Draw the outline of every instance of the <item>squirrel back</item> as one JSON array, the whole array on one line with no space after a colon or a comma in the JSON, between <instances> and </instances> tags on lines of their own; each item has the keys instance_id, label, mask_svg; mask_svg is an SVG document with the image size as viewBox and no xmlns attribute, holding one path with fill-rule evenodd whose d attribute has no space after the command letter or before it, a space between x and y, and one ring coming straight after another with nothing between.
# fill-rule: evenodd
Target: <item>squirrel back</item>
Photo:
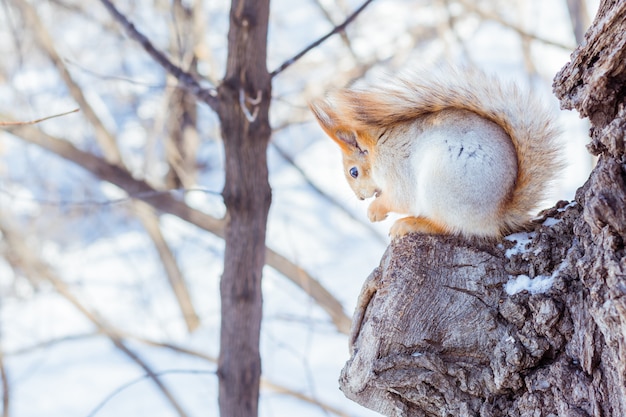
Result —
<instances>
[{"instance_id":1,"label":"squirrel back","mask_svg":"<svg viewBox=\"0 0 626 417\"><path fill-rule=\"evenodd\" d=\"M497 227L488 232L470 232L464 234L491 235L498 236L521 228L529 221L531 213L545 196L547 185L562 168L560 143L556 140L557 132L546 109L539 100L527 93L523 93L513 84L505 84L473 68L454 68L450 64L425 71L413 71L390 77L374 85L340 90L332 94L325 100L311 103L311 107L323 128L341 147L344 152L344 160L356 147L364 158L368 158L368 153L377 148L380 137L371 132L386 132L391 127L405 124L428 116L446 111L468 111L499 126L510 140L517 159L517 169L511 189L501 203ZM452 230L444 224L417 228L426 231L446 233ZM376 190L375 195L381 194L381 190Z\"/></svg>"}]
</instances>

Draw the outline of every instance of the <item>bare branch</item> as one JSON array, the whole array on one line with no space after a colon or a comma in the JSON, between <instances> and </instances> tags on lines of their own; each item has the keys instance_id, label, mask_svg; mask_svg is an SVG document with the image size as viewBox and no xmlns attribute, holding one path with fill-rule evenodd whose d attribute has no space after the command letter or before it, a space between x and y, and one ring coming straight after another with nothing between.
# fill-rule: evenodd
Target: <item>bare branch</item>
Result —
<instances>
[{"instance_id":1,"label":"bare branch","mask_svg":"<svg viewBox=\"0 0 626 417\"><path fill-rule=\"evenodd\" d=\"M316 399L281 385L272 382L262 377L261 380L261 388L269 390L278 393L288 395L310 404L315 405L326 411L341 417L348 417L348 414ZM216 364L218 359L205 353L183 347L173 344L160 342L145 338L140 337L130 334L124 334L123 336L129 339L133 339L145 344L158 347L165 348L181 353L200 358Z\"/></svg>"},{"instance_id":2,"label":"bare branch","mask_svg":"<svg viewBox=\"0 0 626 417\"><path fill-rule=\"evenodd\" d=\"M115 346L123 352L145 371L161 391L181 417L186 417L187 415L173 395L147 363L127 346L120 336L113 330L99 314L86 307L70 290L66 283L54 272L52 268L37 255L35 250L27 244L25 238L14 228L10 227L7 220L8 213L2 212L0 218L0 231L7 242L6 249L9 253L6 257L12 267L21 269L34 286L43 279L51 284L58 294L62 296L87 318L100 332L108 337Z\"/></svg>"},{"instance_id":3,"label":"bare branch","mask_svg":"<svg viewBox=\"0 0 626 417\"><path fill-rule=\"evenodd\" d=\"M85 97L80 86L73 80L65 63L57 51L34 8L26 2L22 0L20 6L26 20L32 24L39 45L48 55L54 64L75 100L79 103L87 118L94 128L100 146L108 162L118 165L124 170L124 163L115 137L106 128ZM181 285L182 275L174 257L171 255L171 251L161 234L156 216L145 210L137 209L136 213L153 241L163 263L165 272L173 288L174 292L190 330L198 326L198 318L190 304L190 298L185 296L184 285ZM139 200L132 203L137 206L142 204ZM24 125L33 123L20 123Z\"/></svg>"},{"instance_id":4,"label":"bare branch","mask_svg":"<svg viewBox=\"0 0 626 417\"><path fill-rule=\"evenodd\" d=\"M346 32L341 30L340 35L342 40L350 54L353 58L355 62L358 62L358 57L355 52L350 40ZM337 25L328 9L323 5L321 0L315 0L314 3L322 13L329 23L330 23L334 26Z\"/></svg>"},{"instance_id":5,"label":"bare branch","mask_svg":"<svg viewBox=\"0 0 626 417\"><path fill-rule=\"evenodd\" d=\"M39 123L50 119L64 116L73 113L77 112L81 109L75 109L70 111L41 118L35 120L27 121L0 121L0 127L11 126L30 125Z\"/></svg>"},{"instance_id":6,"label":"bare branch","mask_svg":"<svg viewBox=\"0 0 626 417\"><path fill-rule=\"evenodd\" d=\"M331 413L340 417L349 417L350 415L332 406L322 402L316 399L295 391L280 385L275 384L263 378L261 380L261 389L267 389L273 391L277 393L289 395L303 401L321 408L325 413Z\"/></svg>"},{"instance_id":7,"label":"bare branch","mask_svg":"<svg viewBox=\"0 0 626 417\"><path fill-rule=\"evenodd\" d=\"M123 189L126 193L139 199L153 206L163 212L175 215L203 229L223 237L224 221L207 215L197 210L191 208L168 193L156 189L145 181L133 177L126 169L108 162L88 152L83 151L66 141L47 134L31 126L9 127L9 131L27 142L35 144L62 157L80 166L102 180L109 182Z\"/></svg>"},{"instance_id":8,"label":"bare branch","mask_svg":"<svg viewBox=\"0 0 626 417\"><path fill-rule=\"evenodd\" d=\"M11 132L25 141L35 144L79 165L102 180L116 185L131 195L151 205L159 211L171 214L214 234L224 239L225 220L218 219L190 207L183 202L175 198L169 193L157 190L143 180L136 179L124 168L111 164L92 154L78 149L70 143L47 134L32 126L20 126L8 128ZM266 247L266 264L277 271L300 287L310 296L328 313L340 333L349 334L351 320L344 312L341 303L314 278L303 269L271 249Z\"/></svg>"},{"instance_id":9,"label":"bare branch","mask_svg":"<svg viewBox=\"0 0 626 417\"><path fill-rule=\"evenodd\" d=\"M15 193L5 188L0 185L0 193L17 200L34 202L43 205L53 207L69 207L87 209L93 209L117 205L132 203L133 200L144 200L148 198L166 194L183 196L192 193L202 193L217 196L221 196L220 192L201 187L185 188L176 188L164 190L158 190L154 189L150 191L139 192L135 194L129 194L125 197L106 199L107 198L97 199L57 199L37 198L30 195Z\"/></svg>"},{"instance_id":10,"label":"bare branch","mask_svg":"<svg viewBox=\"0 0 626 417\"><path fill-rule=\"evenodd\" d=\"M53 346L67 342L83 340L96 337L101 336L101 333L97 331L92 331L92 332L76 334L72 334L36 343L29 346L21 346L20 348L5 352L4 351L4 356L8 358L11 357L30 354L36 351L52 347Z\"/></svg>"},{"instance_id":11,"label":"bare branch","mask_svg":"<svg viewBox=\"0 0 626 417\"><path fill-rule=\"evenodd\" d=\"M115 137L106 128L86 98L81 88L73 79L65 63L57 51L35 9L25 1L19 1L20 8L26 20L33 27L37 41L40 46L50 58L74 98L82 108L86 117L94 128L98 142L108 162L115 164L124 169L124 162ZM147 211L138 209L136 213L150 236L153 240L162 260L166 274L171 283L179 283L173 286L174 291L190 330L197 326L198 320L193 309L188 309L191 305L188 297L184 298L184 291L181 286L182 276L170 249L162 238L157 221L152 214ZM135 205L142 204L136 201Z\"/></svg>"},{"instance_id":12,"label":"bare branch","mask_svg":"<svg viewBox=\"0 0 626 417\"><path fill-rule=\"evenodd\" d=\"M170 74L178 80L181 84L198 98L216 111L218 103L216 90L212 88L203 88L193 75L175 64L162 52L154 46L150 40L136 28L134 24L127 19L109 0L99 0L111 15L124 29L127 35L139 43L148 54Z\"/></svg>"},{"instance_id":13,"label":"bare branch","mask_svg":"<svg viewBox=\"0 0 626 417\"><path fill-rule=\"evenodd\" d=\"M15 1L23 16L26 25L32 28L37 44L50 59L56 68L61 78L67 87L70 94L80 107L87 120L89 121L93 128L97 142L108 161L117 164L122 164L122 158L113 135L108 131L85 96L81 88L73 78L60 54L58 52L49 33L40 18L35 8L28 2L24 0Z\"/></svg>"},{"instance_id":14,"label":"bare branch","mask_svg":"<svg viewBox=\"0 0 626 417\"><path fill-rule=\"evenodd\" d=\"M300 52L291 58L287 60L276 69L269 74L272 78L280 73L300 59L310 51L324 42L329 38L334 35L345 30L345 28L374 0L367 0L350 15L346 19L343 23L335 27L328 33L309 45ZM100 0L104 2L108 0Z\"/></svg>"},{"instance_id":15,"label":"bare branch","mask_svg":"<svg viewBox=\"0 0 626 417\"><path fill-rule=\"evenodd\" d=\"M319 304L330 316L338 331L344 334L349 334L351 323L351 319L346 315L340 302L318 281L308 274L305 270L278 253L267 247L265 256L267 264L285 276L295 284L301 288Z\"/></svg>"},{"instance_id":16,"label":"bare branch","mask_svg":"<svg viewBox=\"0 0 626 417\"><path fill-rule=\"evenodd\" d=\"M520 35L525 38L531 39L566 50L571 50L575 49L575 45L568 45L540 37L534 34L530 33L514 24L511 23L502 18L495 13L483 9L475 5L475 3L468 0L460 0L461 4L469 10L477 14L483 18L494 21L516 32Z\"/></svg>"},{"instance_id":17,"label":"bare branch","mask_svg":"<svg viewBox=\"0 0 626 417\"><path fill-rule=\"evenodd\" d=\"M192 332L200 325L200 320L194 308L188 288L183 275L172 251L168 245L163 235L159 222L159 218L151 206L139 200L133 200L133 207L154 244L163 265L171 287L179 306L184 320L187 326L188 332Z\"/></svg>"},{"instance_id":18,"label":"bare branch","mask_svg":"<svg viewBox=\"0 0 626 417\"><path fill-rule=\"evenodd\" d=\"M154 382L177 412L182 417L187 417L187 413L183 410L181 406L170 391L163 383L156 372L154 372L150 366L140 357L134 352L128 348L123 340L116 335L110 334L112 335L107 334L115 345L117 347L121 350L135 362L146 372L147 377L151 379Z\"/></svg>"},{"instance_id":19,"label":"bare branch","mask_svg":"<svg viewBox=\"0 0 626 417\"><path fill-rule=\"evenodd\" d=\"M112 328L110 330L116 333L120 337L126 340L132 341L136 341L149 346L165 349L204 360L215 365L218 359L204 352L192 349L173 343L159 341ZM341 417L349 417L346 413L337 409L330 405L282 385L274 383L262 377L261 380L261 388L293 397L305 402L318 406L324 410ZM30 353L35 350L66 342L99 336L101 333L94 332L82 334L73 335L51 340L21 349L12 351L5 354L6 357ZM199 374L212 373L212 371L199 370L195 371L177 370L169 370L171 371L158 372L157 375L161 375L175 373L195 373ZM121 391L128 385L134 384L130 382L115 391ZM138 378L141 380L145 379L145 376ZM107 396L107 398L114 396L114 394ZM91 414L94 415L95 407Z\"/></svg>"},{"instance_id":20,"label":"bare branch","mask_svg":"<svg viewBox=\"0 0 626 417\"><path fill-rule=\"evenodd\" d=\"M272 141L271 144L281 157L297 171L313 191L337 208L354 221L359 223L370 232L375 239L382 244L387 245L387 241L385 237L380 234L372 225L371 223L366 223L362 221L353 213L347 209L335 198L326 192L318 186L311 180L300 166L298 166L293 157L275 141Z\"/></svg>"},{"instance_id":21,"label":"bare branch","mask_svg":"<svg viewBox=\"0 0 626 417\"><path fill-rule=\"evenodd\" d=\"M86 417L93 417L110 401L116 396L125 390L138 383L143 381L148 378L152 378L152 374L147 373L120 386L103 399ZM185 370L173 369L158 372L154 374L159 377L164 375L173 374L205 374L214 375L216 371L192 369Z\"/></svg>"}]
</instances>

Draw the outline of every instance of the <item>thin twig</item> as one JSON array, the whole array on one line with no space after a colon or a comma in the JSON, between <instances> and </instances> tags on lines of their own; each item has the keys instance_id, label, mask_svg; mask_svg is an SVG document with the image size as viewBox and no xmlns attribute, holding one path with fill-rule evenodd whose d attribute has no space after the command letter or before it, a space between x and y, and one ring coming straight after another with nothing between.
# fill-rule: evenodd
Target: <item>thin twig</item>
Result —
<instances>
[{"instance_id":1,"label":"thin twig","mask_svg":"<svg viewBox=\"0 0 626 417\"><path fill-rule=\"evenodd\" d=\"M285 386L274 383L263 377L261 379L261 388L269 390L278 393L287 395L316 406L320 407L326 411L341 417L348 417L348 414L332 406L304 394L296 391ZM202 359L212 363L218 363L216 358L205 353L190 349L184 347L169 343L160 342L138 336L128 333L120 333L122 337L129 339L133 339L139 342L152 346L169 349L175 352L181 353Z\"/></svg>"},{"instance_id":2,"label":"thin twig","mask_svg":"<svg viewBox=\"0 0 626 417\"><path fill-rule=\"evenodd\" d=\"M221 197L221 192L200 187L184 188L178 188L163 190L154 190L142 192L131 193L124 197L113 199L79 199L81 200L37 198L30 195L22 195L12 192L0 185L0 193L5 195L16 201L24 201L33 202L45 206L59 208L68 208L87 209L100 208L131 203L134 199L143 200L168 194L174 196L182 197L190 193L201 193Z\"/></svg>"},{"instance_id":3,"label":"thin twig","mask_svg":"<svg viewBox=\"0 0 626 417\"><path fill-rule=\"evenodd\" d=\"M547 45L551 45L566 50L574 50L576 45L569 45L543 38L537 35L531 33L507 21L496 14L485 10L475 5L475 3L468 0L460 0L460 3L468 9L468 10L473 12L485 19L493 21L516 32L521 36L541 42Z\"/></svg>"},{"instance_id":4,"label":"thin twig","mask_svg":"<svg viewBox=\"0 0 626 417\"><path fill-rule=\"evenodd\" d=\"M51 284L57 293L63 297L87 318L102 333L108 337L113 344L130 358L147 373L173 407L181 417L187 417L187 415L171 392L163 383L158 376L146 362L128 347L122 339L101 316L84 305L70 290L68 286L47 263L38 256L35 250L29 246L24 237L18 230L10 226L11 222L7 219L8 212L0 212L0 230L6 242L9 253L5 257L14 269L22 269L33 285L37 285L39 281L44 280Z\"/></svg>"},{"instance_id":5,"label":"thin twig","mask_svg":"<svg viewBox=\"0 0 626 417\"><path fill-rule=\"evenodd\" d=\"M178 80L181 84L202 101L216 111L218 103L217 96L217 91L213 88L206 88L202 87L193 75L172 62L165 54L155 47L153 43L130 22L127 17L123 14L108 0L100 0L104 7L107 9L114 19L120 23L129 37L139 43L148 54L170 74Z\"/></svg>"},{"instance_id":6,"label":"thin twig","mask_svg":"<svg viewBox=\"0 0 626 417\"><path fill-rule=\"evenodd\" d=\"M2 8L4 13L4 17L6 22L5 25L8 25L12 36L13 46L16 52L16 56L13 57L18 68L24 68L24 61L23 63L24 56L24 49L23 45L24 37L22 33L21 27L16 22L7 1L2 1Z\"/></svg>"},{"instance_id":7,"label":"thin twig","mask_svg":"<svg viewBox=\"0 0 626 417\"><path fill-rule=\"evenodd\" d=\"M133 207L153 243L162 263L172 291L176 299L189 332L196 330L200 324L200 319L193 305L190 293L183 274L177 262L174 254L163 235L158 216L153 207L146 203L140 200L133 200Z\"/></svg>"},{"instance_id":8,"label":"thin twig","mask_svg":"<svg viewBox=\"0 0 626 417\"><path fill-rule=\"evenodd\" d=\"M145 181L134 178L127 169L108 163L104 160L90 153L83 151L66 141L47 134L32 126L20 126L9 128L12 133L27 142L35 144L75 163L90 172L101 180L109 182L121 188L129 195L133 195L151 205L159 211L171 214L214 234L224 239L226 220L218 219L198 210L192 208L168 193L162 194ZM330 292L305 270L271 249L266 248L266 264L277 271L300 287L320 305L329 315L338 331L349 335L351 320L345 313L341 304Z\"/></svg>"},{"instance_id":9,"label":"thin twig","mask_svg":"<svg viewBox=\"0 0 626 417\"><path fill-rule=\"evenodd\" d=\"M72 334L39 342L28 346L24 346L17 349L6 352L4 352L4 357L11 357L30 354L37 351L49 348L58 344L89 339L101 336L101 332L93 332L78 334Z\"/></svg>"},{"instance_id":10,"label":"thin twig","mask_svg":"<svg viewBox=\"0 0 626 417\"><path fill-rule=\"evenodd\" d=\"M365 223L341 204L337 199L323 190L310 179L304 171L284 149L273 140L271 144L278 154L298 172L306 183L311 187L313 191L337 208L354 221L361 224L363 227L367 229L376 240L385 245L388 243L385 237L380 234L371 224Z\"/></svg>"},{"instance_id":11,"label":"thin twig","mask_svg":"<svg viewBox=\"0 0 626 417\"><path fill-rule=\"evenodd\" d=\"M80 109L79 108L66 112L45 117L34 120L28 121L0 121L0 127L5 126L16 126L31 125L35 124L51 119L64 116L69 114L78 112Z\"/></svg>"},{"instance_id":12,"label":"thin twig","mask_svg":"<svg viewBox=\"0 0 626 417\"><path fill-rule=\"evenodd\" d=\"M93 417L110 401L116 396L125 390L136 384L154 376L147 373L120 386L104 398L86 417ZM174 369L157 372L154 375L160 377L165 375L176 374L211 375L215 375L215 371L191 369L185 370Z\"/></svg>"},{"instance_id":13,"label":"thin twig","mask_svg":"<svg viewBox=\"0 0 626 417\"><path fill-rule=\"evenodd\" d=\"M324 42L329 38L334 35L345 30L345 28L374 0L367 0L350 15L346 19L343 23L335 27L328 33L309 45L300 52L291 58L287 60L276 69L269 74L272 78L280 73L297 61L310 51ZM104 2L109 0L100 0Z\"/></svg>"},{"instance_id":14,"label":"thin twig","mask_svg":"<svg viewBox=\"0 0 626 417\"><path fill-rule=\"evenodd\" d=\"M100 146L108 162L118 164L122 169L126 169L123 158L115 137L106 127L86 98L80 86L72 77L64 61L58 52L36 10L25 0L20 0L19 4L27 20L33 27L40 47L48 54L68 88L71 94L79 104L83 112L94 128ZM182 275L174 257L166 241L162 238L156 214L140 209L135 211L147 231L149 236L154 242L164 266L164 271L170 282L176 282L175 291L177 301L182 302L181 307L190 330L197 326L197 318L194 312L189 309L191 305L182 295L186 290L183 284ZM141 206L143 202L137 201L132 201L133 206Z\"/></svg>"},{"instance_id":15,"label":"thin twig","mask_svg":"<svg viewBox=\"0 0 626 417\"><path fill-rule=\"evenodd\" d=\"M77 70L86 75L100 80L107 80L121 82L144 87L154 90L162 90L166 91L171 90L182 89L183 87L175 85L170 85L166 82L153 82L136 79L127 76L107 74L107 73L98 71L84 66L78 62L66 57L64 60L67 66Z\"/></svg>"},{"instance_id":16,"label":"thin twig","mask_svg":"<svg viewBox=\"0 0 626 417\"><path fill-rule=\"evenodd\" d=\"M353 48L350 40L346 32L342 31L340 35L344 43L350 54L357 63L358 61L358 57L355 52ZM321 0L315 0L315 4L322 13L329 23L331 23L333 26L337 24L333 19L330 12L323 5Z\"/></svg>"},{"instance_id":17,"label":"thin twig","mask_svg":"<svg viewBox=\"0 0 626 417\"><path fill-rule=\"evenodd\" d=\"M61 55L58 51L51 35L41 20L39 15L34 6L25 0L21 0L14 2L21 10L25 23L35 36L35 40L39 47L50 59L67 88L69 93L79 106L84 116L93 127L96 140L108 162L123 165L123 159L114 137L98 116L95 110L86 97L81 87L72 76Z\"/></svg>"},{"instance_id":18,"label":"thin twig","mask_svg":"<svg viewBox=\"0 0 626 417\"><path fill-rule=\"evenodd\" d=\"M116 328L110 330L123 339L136 341L149 346L168 350L204 360L213 364L217 364L218 358L206 353L184 347L173 343L163 342L139 336L133 333L125 332ZM348 414L327 404L284 386L272 382L263 377L261 379L261 388L296 398L305 402L319 406L336 415L342 417L348 417ZM49 347L58 344L78 340L100 336L102 332L91 332L93 333L78 334L50 340L31 346L9 352L4 356L13 356L31 353L32 351ZM212 373L212 371L183 371L171 370L173 371L156 372L157 376L174 373L193 373L197 374ZM147 374L134 381L128 383L115 390L120 391L146 378ZM108 401L117 393L111 393L103 403ZM97 410L91 412L92 416Z\"/></svg>"}]
</instances>

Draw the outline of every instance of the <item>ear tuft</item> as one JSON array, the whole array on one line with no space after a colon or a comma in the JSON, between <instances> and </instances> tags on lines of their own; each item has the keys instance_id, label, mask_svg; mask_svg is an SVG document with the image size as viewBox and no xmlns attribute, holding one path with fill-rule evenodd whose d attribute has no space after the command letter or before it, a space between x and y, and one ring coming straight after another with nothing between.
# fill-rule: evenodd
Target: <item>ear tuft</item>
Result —
<instances>
[{"instance_id":1,"label":"ear tuft","mask_svg":"<svg viewBox=\"0 0 626 417\"><path fill-rule=\"evenodd\" d=\"M319 123L325 130L330 130L336 125L337 121L337 116L335 111L330 105L327 101L321 99L312 100L309 104L309 106Z\"/></svg>"},{"instance_id":2,"label":"ear tuft","mask_svg":"<svg viewBox=\"0 0 626 417\"><path fill-rule=\"evenodd\" d=\"M341 119L336 109L329 100L316 99L310 102L309 106L320 125L329 136L332 139L346 152L352 151L354 148L358 148L357 137L356 133L351 129L345 125L345 121Z\"/></svg>"}]
</instances>

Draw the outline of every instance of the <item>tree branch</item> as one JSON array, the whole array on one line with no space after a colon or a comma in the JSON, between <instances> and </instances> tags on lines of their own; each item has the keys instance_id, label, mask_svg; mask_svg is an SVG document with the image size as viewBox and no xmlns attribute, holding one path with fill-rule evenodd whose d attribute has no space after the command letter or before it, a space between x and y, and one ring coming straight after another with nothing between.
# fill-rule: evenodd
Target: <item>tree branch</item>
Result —
<instances>
[{"instance_id":1,"label":"tree branch","mask_svg":"<svg viewBox=\"0 0 626 417\"><path fill-rule=\"evenodd\" d=\"M154 211L153 207L142 201L133 199L133 207L148 234L152 240L163 265L171 288L176 299L189 332L196 330L200 323L200 320L193 305L190 293L184 278L183 274L180 269L173 252L167 243L163 235L159 221L159 216Z\"/></svg>"},{"instance_id":2,"label":"tree branch","mask_svg":"<svg viewBox=\"0 0 626 417\"><path fill-rule=\"evenodd\" d=\"M296 162L292 156L275 141L272 141L271 144L280 156L292 167L296 170L311 189L328 202L341 211L351 219L360 224L371 233L371 236L375 238L380 243L386 246L388 243L386 237L380 234L372 224L364 222L346 208L334 197L326 192L318 186L308 177L306 173Z\"/></svg>"},{"instance_id":3,"label":"tree branch","mask_svg":"<svg viewBox=\"0 0 626 417\"><path fill-rule=\"evenodd\" d=\"M518 34L524 38L532 39L543 43L547 45L556 46L556 47L570 51L575 49L575 45L567 45L559 42L546 39L530 33L523 29L507 21L499 16L495 13L487 11L478 6L474 2L467 0L460 0L461 4L470 11L475 13L485 19L491 20L518 33Z\"/></svg>"},{"instance_id":4,"label":"tree branch","mask_svg":"<svg viewBox=\"0 0 626 417\"><path fill-rule=\"evenodd\" d=\"M155 374L147 373L118 387L108 395L95 407L92 410L86 417L95 417L101 409L116 396L125 390L138 383L148 378L152 378L154 376L161 376L171 374L197 374L214 375L216 371L207 370L189 369L185 370L174 369L170 370L161 371Z\"/></svg>"},{"instance_id":5,"label":"tree branch","mask_svg":"<svg viewBox=\"0 0 626 417\"><path fill-rule=\"evenodd\" d=\"M117 164L121 169L126 169L116 138L104 125L86 98L81 88L71 75L64 61L56 49L49 34L40 19L35 9L25 1L21 0L18 4L26 20L33 28L37 42L54 64L72 96L78 102L86 117L94 129L98 143L108 163ZM184 297L186 290L182 276L170 249L160 233L158 220L154 214L147 210L136 208L135 212L148 232L149 236L154 242L173 290L190 331L197 326L198 320L189 301L189 297ZM32 124L47 119L45 118L32 122L23 123L19 122L4 122L4 126ZM133 201L135 207L142 205L140 201Z\"/></svg>"},{"instance_id":6,"label":"tree branch","mask_svg":"<svg viewBox=\"0 0 626 417\"><path fill-rule=\"evenodd\" d=\"M79 111L79 109L75 109L70 111L41 118L29 121L0 121L0 127L28 125L36 124L50 119L64 116L69 114L74 113Z\"/></svg>"},{"instance_id":7,"label":"tree branch","mask_svg":"<svg viewBox=\"0 0 626 417\"><path fill-rule=\"evenodd\" d=\"M50 283L58 294L62 296L87 318L98 330L109 338L114 345L140 366L153 381L181 417L187 417L187 415L173 395L147 363L127 346L119 335L95 312L86 307L69 289L66 283L54 272L50 266L37 256L36 250L28 245L22 235L8 224L6 212L0 212L0 231L7 242L7 254L6 258L14 269L18 268L23 271L32 284L36 285L41 279Z\"/></svg>"},{"instance_id":8,"label":"tree branch","mask_svg":"<svg viewBox=\"0 0 626 417\"><path fill-rule=\"evenodd\" d=\"M35 8L28 2L24 0L20 0L15 2L19 8L24 19L24 23L33 31L36 42L41 49L49 58L57 70L61 79L63 80L70 94L80 107L85 117L93 127L97 142L107 161L118 164L122 164L123 160L114 136L108 131L85 96L81 88L73 78L60 54L58 52L50 34L47 30L40 18Z\"/></svg>"},{"instance_id":9,"label":"tree branch","mask_svg":"<svg viewBox=\"0 0 626 417\"><path fill-rule=\"evenodd\" d=\"M127 19L109 0L99 0L111 15L123 28L129 37L139 43L148 54L167 72L177 79L180 83L200 100L216 111L218 103L217 94L216 89L202 87L193 75L175 64L162 52L143 34L136 28L134 24Z\"/></svg>"},{"instance_id":10,"label":"tree branch","mask_svg":"<svg viewBox=\"0 0 626 417\"><path fill-rule=\"evenodd\" d=\"M350 15L346 19L343 23L335 27L328 33L309 45L300 52L291 58L287 60L276 69L269 74L272 78L280 73L300 59L310 51L324 42L329 38L334 35L345 30L345 28L374 0L367 0ZM100 0L104 2L108 0Z\"/></svg>"},{"instance_id":11,"label":"tree branch","mask_svg":"<svg viewBox=\"0 0 626 417\"><path fill-rule=\"evenodd\" d=\"M329 23L335 27L337 23L334 20L327 8L322 4L322 0L315 0L314 3L322 13ZM346 32L343 31L339 33L343 42L350 53L355 60L358 61L358 58L351 44L351 42Z\"/></svg>"},{"instance_id":12,"label":"tree branch","mask_svg":"<svg viewBox=\"0 0 626 417\"><path fill-rule=\"evenodd\" d=\"M170 248L162 235L157 215L150 210L147 205L139 199L129 199L132 203L135 212L155 246L167 277L180 308L189 331L193 331L199 324L199 319L191 302L191 298L185 283L183 275ZM114 158L106 162L114 164L122 170L127 171L114 138L102 125L89 105L85 103L88 113L93 115L90 119L94 126L101 126L100 130L105 136L112 139L108 146L110 152L104 154ZM0 125L6 129L10 127L28 126L50 118L60 116L77 111L77 110L28 122L21 122L7 121ZM70 81L67 87L77 89L77 85Z\"/></svg>"},{"instance_id":13,"label":"tree branch","mask_svg":"<svg viewBox=\"0 0 626 417\"><path fill-rule=\"evenodd\" d=\"M15 126L7 129L12 133L27 142L35 144L77 164L102 180L109 182L123 189L128 195L141 200L149 204L159 211L174 215L202 229L224 238L225 220L217 219L191 207L176 199L170 193L158 191L142 180L136 179L126 170L116 165L110 164L90 153L80 150L68 142L44 133L32 126ZM277 271L300 287L320 305L330 316L338 331L345 334L349 333L351 320L344 312L341 303L314 278L303 269L271 249L266 247L266 264Z\"/></svg>"},{"instance_id":14,"label":"tree branch","mask_svg":"<svg viewBox=\"0 0 626 417\"><path fill-rule=\"evenodd\" d=\"M134 334L122 331L116 328L111 328L118 336L125 340L139 342L148 346L164 349L201 359L213 364L217 364L217 358L204 352L192 349L173 343L159 341ZM261 377L261 388L277 393L287 395L310 404L315 405L326 411L341 417L349 417L348 414L328 404L282 385L269 381L267 378ZM70 341L96 337L102 335L98 332L74 335L46 341L41 343L5 353L4 357L11 357L30 353L33 351ZM178 372L175 370L170 371L158 372L158 375ZM199 370L198 373L212 373L212 371L207 371ZM126 384L116 390L122 389L128 384ZM140 378L144 380L145 376ZM132 381L128 383L132 385Z\"/></svg>"},{"instance_id":15,"label":"tree branch","mask_svg":"<svg viewBox=\"0 0 626 417\"><path fill-rule=\"evenodd\" d=\"M287 395L308 403L317 406L326 411L341 417L348 417L348 414L330 405L311 397L291 389L285 386L274 383L261 376L261 388L269 390L278 393ZM130 334L123 334L123 337L134 340L152 346L169 349L174 351L202 359L212 363L216 363L218 359L205 353L190 349L174 344L160 342Z\"/></svg>"}]
</instances>

